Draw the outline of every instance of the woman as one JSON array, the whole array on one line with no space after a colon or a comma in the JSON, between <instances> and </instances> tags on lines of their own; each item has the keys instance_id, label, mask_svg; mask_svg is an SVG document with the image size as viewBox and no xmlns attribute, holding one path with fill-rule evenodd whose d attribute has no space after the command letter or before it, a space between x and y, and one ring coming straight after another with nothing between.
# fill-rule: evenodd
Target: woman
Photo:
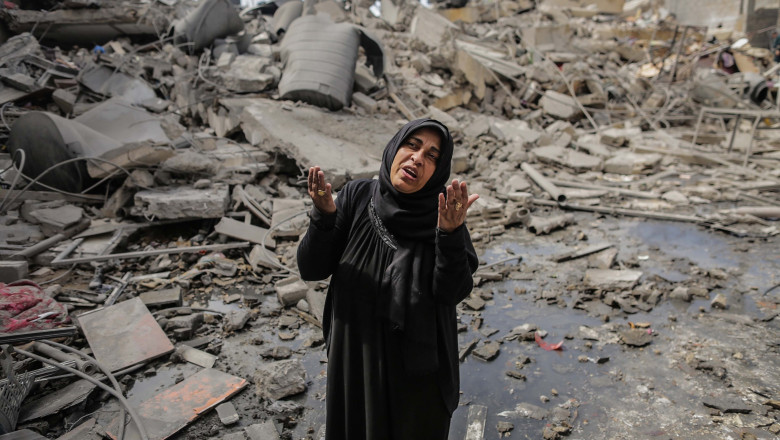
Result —
<instances>
[{"instance_id":1,"label":"woman","mask_svg":"<svg viewBox=\"0 0 780 440\"><path fill-rule=\"evenodd\" d=\"M321 280L331 276L323 322L328 354L326 409L326 440L443 440L447 438L451 416L458 404L459 384L455 306L470 293L478 260L464 222L467 210L479 196L468 195L466 183L455 180L445 189L450 174L453 142L446 126L430 118L409 122L393 138L384 149L379 180L358 180L347 183L334 202L323 172L317 166L309 169L308 191L314 203L309 228L299 247L297 256L301 277L307 280Z\"/></svg>"}]
</instances>

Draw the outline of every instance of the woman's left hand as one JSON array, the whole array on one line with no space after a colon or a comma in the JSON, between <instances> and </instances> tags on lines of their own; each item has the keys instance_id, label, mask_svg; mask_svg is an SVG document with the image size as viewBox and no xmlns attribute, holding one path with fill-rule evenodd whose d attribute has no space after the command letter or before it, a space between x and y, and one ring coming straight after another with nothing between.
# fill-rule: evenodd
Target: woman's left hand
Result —
<instances>
[{"instance_id":1,"label":"woman's left hand","mask_svg":"<svg viewBox=\"0 0 780 440\"><path fill-rule=\"evenodd\" d=\"M466 182L460 182L455 178L446 189L447 195L445 200L444 194L439 194L438 224L438 228L447 233L451 233L457 228L464 223L468 208L480 197L476 194L468 195Z\"/></svg>"}]
</instances>

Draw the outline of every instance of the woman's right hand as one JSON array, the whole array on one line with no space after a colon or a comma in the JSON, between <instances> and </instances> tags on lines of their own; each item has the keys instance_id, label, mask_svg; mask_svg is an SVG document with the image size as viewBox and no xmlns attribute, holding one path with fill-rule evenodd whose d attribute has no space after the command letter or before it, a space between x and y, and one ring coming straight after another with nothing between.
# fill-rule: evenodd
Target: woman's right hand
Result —
<instances>
[{"instance_id":1,"label":"woman's right hand","mask_svg":"<svg viewBox=\"0 0 780 440\"><path fill-rule=\"evenodd\" d=\"M316 208L323 214L332 214L336 213L337 209L331 193L331 184L326 182L324 172L317 166L309 168L308 177L308 192Z\"/></svg>"}]
</instances>

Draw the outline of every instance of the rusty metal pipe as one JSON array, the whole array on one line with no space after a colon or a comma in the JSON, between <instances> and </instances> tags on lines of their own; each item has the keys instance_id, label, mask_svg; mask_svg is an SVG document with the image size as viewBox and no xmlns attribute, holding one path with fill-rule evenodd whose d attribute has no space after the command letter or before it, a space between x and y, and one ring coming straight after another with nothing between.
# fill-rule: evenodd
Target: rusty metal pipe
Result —
<instances>
[{"instance_id":1,"label":"rusty metal pipe","mask_svg":"<svg viewBox=\"0 0 780 440\"><path fill-rule=\"evenodd\" d=\"M91 375L98 373L98 368L93 362L87 361L71 354L66 353L56 348L40 342L34 342L32 347L34 351L60 362L74 361L77 369L82 372Z\"/></svg>"}]
</instances>

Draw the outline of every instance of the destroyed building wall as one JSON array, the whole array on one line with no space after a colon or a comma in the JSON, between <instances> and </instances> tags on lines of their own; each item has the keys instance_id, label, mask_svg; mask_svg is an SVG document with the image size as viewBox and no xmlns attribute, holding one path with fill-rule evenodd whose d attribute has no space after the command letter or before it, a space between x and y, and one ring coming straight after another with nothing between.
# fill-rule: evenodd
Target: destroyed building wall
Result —
<instances>
[{"instance_id":1,"label":"destroyed building wall","mask_svg":"<svg viewBox=\"0 0 780 440\"><path fill-rule=\"evenodd\" d=\"M665 7L674 15L680 24L688 25L717 27L720 25L727 28L732 28L736 26L740 18L742 1L738 0L666 0Z\"/></svg>"}]
</instances>

